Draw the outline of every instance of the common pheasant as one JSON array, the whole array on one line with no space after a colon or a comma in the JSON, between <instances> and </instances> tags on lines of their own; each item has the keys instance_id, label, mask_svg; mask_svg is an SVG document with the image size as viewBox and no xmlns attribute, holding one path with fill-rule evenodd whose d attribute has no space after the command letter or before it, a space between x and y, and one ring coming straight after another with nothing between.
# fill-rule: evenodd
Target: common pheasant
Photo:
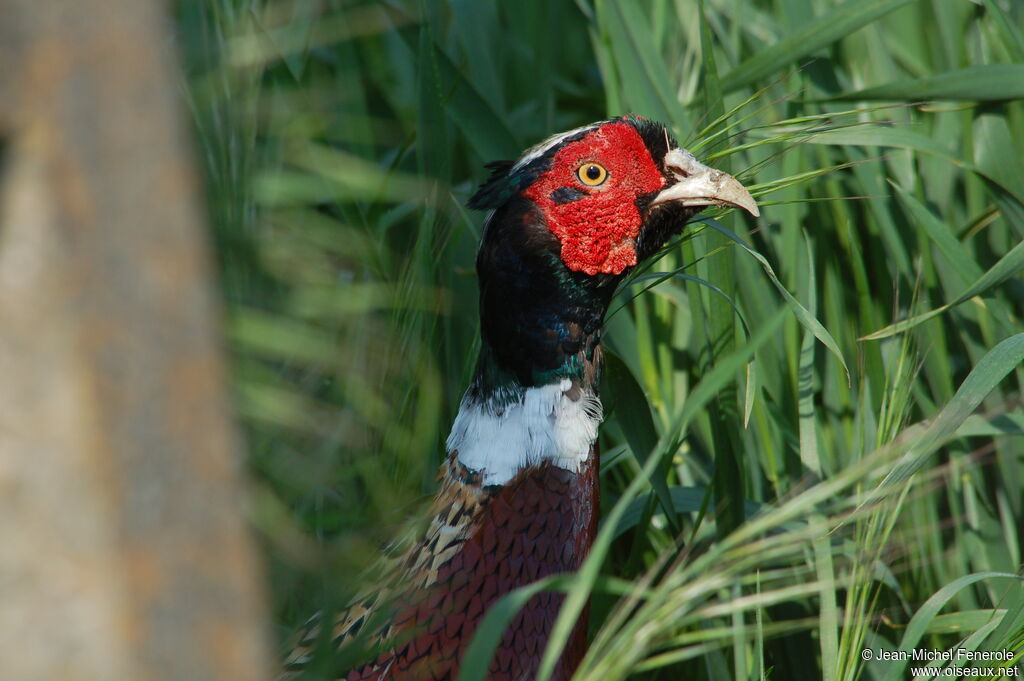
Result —
<instances>
[{"instance_id":1,"label":"common pheasant","mask_svg":"<svg viewBox=\"0 0 1024 681\"><path fill-rule=\"evenodd\" d=\"M598 394L603 319L616 287L635 265L653 255L704 206L736 206L759 215L750 193L734 177L703 165L677 144L664 125L639 117L627 116L587 125L552 137L525 152L517 161L490 163L491 176L468 201L469 208L488 211L476 262L479 281L482 346L475 371L447 440L447 459L440 470L440 487L426 531L402 557L385 598L366 600L337 619L331 635L336 646L365 628L373 615L385 625L376 632L383 652L372 662L338 675L349 681L455 681L463 654L487 609L504 594L549 575L577 570L587 554L597 528L599 475L597 434L603 411ZM563 596L545 591L528 602L504 634L487 674L492 681L528 681L533 679ZM578 621L552 679L569 680L586 651L586 615ZM296 670L308 661L319 629L312 626L287 663Z\"/></svg>"}]
</instances>

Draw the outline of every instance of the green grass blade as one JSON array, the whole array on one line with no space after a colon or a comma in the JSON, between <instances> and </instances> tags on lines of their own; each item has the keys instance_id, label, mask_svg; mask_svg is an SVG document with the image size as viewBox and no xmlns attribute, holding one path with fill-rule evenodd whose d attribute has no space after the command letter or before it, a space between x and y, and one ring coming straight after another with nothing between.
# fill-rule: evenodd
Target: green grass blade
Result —
<instances>
[{"instance_id":1,"label":"green grass blade","mask_svg":"<svg viewBox=\"0 0 1024 681\"><path fill-rule=\"evenodd\" d=\"M667 71L664 60L656 51L651 40L652 29L637 3L626 0L599 0L597 13L602 28L610 38L626 105L638 112L684 129L689 128L686 116L675 95L675 86ZM619 114L625 112L609 112Z\"/></svg>"},{"instance_id":2,"label":"green grass blade","mask_svg":"<svg viewBox=\"0 0 1024 681\"><path fill-rule=\"evenodd\" d=\"M939 414L915 440L906 453L887 475L881 487L907 479L924 465L927 456L954 434L961 425L1007 374L1017 368L1024 359L1024 332L1004 340L986 354L977 364Z\"/></svg>"},{"instance_id":3,"label":"green grass blade","mask_svg":"<svg viewBox=\"0 0 1024 681\"><path fill-rule=\"evenodd\" d=\"M703 85L704 105L704 119L712 121L725 121L724 98L721 81L717 68L709 24L707 20L704 1L700 0L698 4L701 30L701 52L704 68L704 81ZM715 140L708 146L707 153L714 152L721 144L721 140ZM702 137L711 132L711 130L705 130Z\"/></svg>"},{"instance_id":4,"label":"green grass blade","mask_svg":"<svg viewBox=\"0 0 1024 681\"><path fill-rule=\"evenodd\" d=\"M838 587L835 577L835 571L830 535L825 535L813 541L814 562L819 589L821 605L818 627L822 662L823 681L835 681L838 667L838 632L839 620L836 594ZM818 517L817 522L823 522L824 518Z\"/></svg>"},{"instance_id":5,"label":"green grass blade","mask_svg":"<svg viewBox=\"0 0 1024 681\"><path fill-rule=\"evenodd\" d=\"M930 311L890 325L865 336L860 340L880 340L906 331L1000 285L1016 275L1024 268L1024 242L1020 242L1004 256L970 287L959 295L952 301Z\"/></svg>"},{"instance_id":6,"label":"green grass blade","mask_svg":"<svg viewBox=\"0 0 1024 681\"><path fill-rule=\"evenodd\" d=\"M951 231L950 226L938 219L930 210L907 191L898 185L892 184L897 193L898 198L928 235L949 263L956 271L965 285L978 280L984 275L984 271L977 263L969 251L954 235Z\"/></svg>"},{"instance_id":7,"label":"green grass blade","mask_svg":"<svg viewBox=\"0 0 1024 681\"><path fill-rule=\"evenodd\" d=\"M994 18L998 28L1003 36L1005 45L1014 62L1024 63L1024 36L1021 32L1021 27L1014 24L1001 9L995 0L982 0L986 9Z\"/></svg>"},{"instance_id":8,"label":"green grass blade","mask_svg":"<svg viewBox=\"0 0 1024 681\"><path fill-rule=\"evenodd\" d=\"M898 650L909 653L915 648L929 628L943 606L961 590L973 584L990 579L1022 579L1022 577L1011 573L991 572L984 572L961 576L937 591L915 614L908 625L901 639ZM907 661L891 660L886 667L886 675L883 681L892 681L903 678Z\"/></svg>"},{"instance_id":9,"label":"green grass blade","mask_svg":"<svg viewBox=\"0 0 1024 681\"><path fill-rule=\"evenodd\" d=\"M998 113L985 111L975 119L973 127L975 153L974 158L976 165L985 176L996 182L1024 202L1024 165L1021 161L1021 146L1011 131L1010 123L1006 115Z\"/></svg>"},{"instance_id":10,"label":"green grass blade","mask_svg":"<svg viewBox=\"0 0 1024 681\"><path fill-rule=\"evenodd\" d=\"M608 384L615 398L615 412L635 458L642 468L649 457L654 455L658 438L648 401L643 389L623 361L611 351L605 351L605 358ZM651 477L652 486L674 534L681 532L676 516L665 475Z\"/></svg>"},{"instance_id":11,"label":"green grass blade","mask_svg":"<svg viewBox=\"0 0 1024 681\"><path fill-rule=\"evenodd\" d=\"M935 139L908 129L886 124L859 124L855 126L847 126L829 129L798 127L769 128L752 132L752 137L763 139L773 139L778 135L790 136L814 144L837 145L875 146L908 149L925 152L957 162L953 147L949 141Z\"/></svg>"},{"instance_id":12,"label":"green grass blade","mask_svg":"<svg viewBox=\"0 0 1024 681\"><path fill-rule=\"evenodd\" d=\"M850 378L850 373L842 353L833 337L821 324L783 285L766 259L737 236L713 220L706 220L704 223L724 235L739 246L758 261L771 281L786 301L799 322L815 336L839 361L849 382Z\"/></svg>"},{"instance_id":13,"label":"green grass blade","mask_svg":"<svg viewBox=\"0 0 1024 681\"><path fill-rule=\"evenodd\" d=\"M895 82L837 95L827 99L834 100L878 100L915 102L924 100L985 101L1002 101L1024 98L1024 64L991 64L966 68L932 75L922 78Z\"/></svg>"},{"instance_id":14,"label":"green grass blade","mask_svg":"<svg viewBox=\"0 0 1024 681\"><path fill-rule=\"evenodd\" d=\"M432 61L424 64L423 68L434 68L437 82L439 102L458 126L465 138L483 160L515 159L522 148L522 141L517 139L512 129L494 109L491 103L477 91L473 84L467 81L463 73L443 51L433 46Z\"/></svg>"},{"instance_id":15,"label":"green grass blade","mask_svg":"<svg viewBox=\"0 0 1024 681\"><path fill-rule=\"evenodd\" d=\"M716 527L721 537L743 522L742 500L744 496L745 460L737 431L739 402L735 383L729 383L709 409L715 462L712 483L718 502ZM704 63L704 119L719 120L724 117L724 102L703 2L698 5L701 25L701 52ZM731 314L716 313L713 307L708 312L708 349L713 362L733 352L736 344L735 317ZM718 281L725 295L730 299L735 296L735 251L726 247L705 263L711 277ZM719 168L727 172L731 169L727 160ZM711 152L724 140L717 140L707 151Z\"/></svg>"},{"instance_id":16,"label":"green grass blade","mask_svg":"<svg viewBox=\"0 0 1024 681\"><path fill-rule=\"evenodd\" d=\"M902 6L906 5L911 0L858 0L843 3L836 8L805 24L773 45L759 51L722 77L722 89L728 93L775 74L784 67L793 64Z\"/></svg>"},{"instance_id":17,"label":"green grass blade","mask_svg":"<svg viewBox=\"0 0 1024 681\"><path fill-rule=\"evenodd\" d=\"M805 329L800 350L798 374L798 409L799 455L801 460L807 468L817 475L822 475L822 465L818 449L818 439L813 384L815 336L811 331ZM806 283L808 299L808 312L813 318L817 309L814 260L810 238L804 233L808 260L808 270Z\"/></svg>"},{"instance_id":18,"label":"green grass blade","mask_svg":"<svg viewBox=\"0 0 1024 681\"><path fill-rule=\"evenodd\" d=\"M703 509L708 497L708 488L696 486L671 486L669 490L671 502L671 507L676 514L693 513L699 513ZM630 503L616 529L615 536L617 538L638 524L644 516L646 507L651 495L643 495ZM761 511L764 506L749 500L744 500L744 515L748 518Z\"/></svg>"}]
</instances>

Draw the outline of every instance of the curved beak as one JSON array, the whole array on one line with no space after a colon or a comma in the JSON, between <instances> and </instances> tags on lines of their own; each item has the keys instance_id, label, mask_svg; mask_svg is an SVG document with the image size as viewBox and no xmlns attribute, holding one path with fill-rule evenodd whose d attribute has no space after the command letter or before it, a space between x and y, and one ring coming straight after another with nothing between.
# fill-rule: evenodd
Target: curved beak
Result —
<instances>
[{"instance_id":1,"label":"curved beak","mask_svg":"<svg viewBox=\"0 0 1024 681\"><path fill-rule=\"evenodd\" d=\"M653 207L663 203L674 202L684 206L731 206L744 209L755 217L759 217L759 211L756 203L746 188L730 175L699 163L694 156L684 149L673 149L666 153L663 162L666 168L675 176L676 180L657 195L649 206Z\"/></svg>"}]
</instances>

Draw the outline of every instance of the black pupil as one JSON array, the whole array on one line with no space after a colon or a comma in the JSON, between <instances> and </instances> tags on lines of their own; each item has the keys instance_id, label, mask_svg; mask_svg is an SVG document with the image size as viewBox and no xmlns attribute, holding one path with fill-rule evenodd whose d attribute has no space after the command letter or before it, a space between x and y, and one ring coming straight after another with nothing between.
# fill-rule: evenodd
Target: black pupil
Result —
<instances>
[{"instance_id":1,"label":"black pupil","mask_svg":"<svg viewBox=\"0 0 1024 681\"><path fill-rule=\"evenodd\" d=\"M585 172L588 179L596 181L600 176L600 169L595 165L591 165L587 167Z\"/></svg>"}]
</instances>

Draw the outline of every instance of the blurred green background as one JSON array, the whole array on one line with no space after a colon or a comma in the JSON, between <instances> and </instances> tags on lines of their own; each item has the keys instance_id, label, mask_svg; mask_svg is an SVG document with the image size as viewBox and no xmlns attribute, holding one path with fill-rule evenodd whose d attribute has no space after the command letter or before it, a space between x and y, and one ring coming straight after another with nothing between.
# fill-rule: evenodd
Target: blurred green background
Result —
<instances>
[{"instance_id":1,"label":"blurred green background","mask_svg":"<svg viewBox=\"0 0 1024 681\"><path fill-rule=\"evenodd\" d=\"M483 216L463 207L490 160L506 159L555 132L629 111L665 122L698 158L736 174L758 197L763 215L757 222L731 214L703 220L620 290L608 318L602 474L606 534L592 561L603 577L575 580L572 589L594 590L590 629L596 641L579 675L588 679L907 679L906 664L862 659L861 648L1023 648L1024 594L1019 577L1024 516L1024 369L1024 280L1024 4L1015 0L585 0L575 2L260 0L178 0L176 19L218 258L239 419L244 427L252 482L251 515L265 549L281 644L312 612L339 608L370 583L381 548L423 513L479 342L473 258Z\"/></svg>"}]
</instances>

